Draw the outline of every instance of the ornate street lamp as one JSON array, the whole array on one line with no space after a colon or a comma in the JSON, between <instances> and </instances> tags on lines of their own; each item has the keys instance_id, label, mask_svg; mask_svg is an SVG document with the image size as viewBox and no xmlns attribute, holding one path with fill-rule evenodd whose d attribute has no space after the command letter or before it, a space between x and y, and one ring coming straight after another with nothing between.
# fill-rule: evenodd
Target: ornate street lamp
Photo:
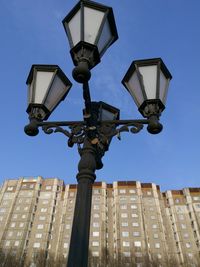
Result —
<instances>
[{"instance_id":1,"label":"ornate street lamp","mask_svg":"<svg viewBox=\"0 0 200 267\"><path fill-rule=\"evenodd\" d=\"M95 66L100 62L100 59L110 45L114 43L118 38L118 36L113 13L112 8L102 5L98 3L86 0L82 0L73 8L63 21L64 28L68 37L71 50L70 52L75 66L77 66L73 71L73 76L76 81L81 82L88 81L91 75L89 70Z\"/></svg>"},{"instance_id":2,"label":"ornate street lamp","mask_svg":"<svg viewBox=\"0 0 200 267\"><path fill-rule=\"evenodd\" d=\"M122 82L133 98L138 108L144 119L124 120L119 119L119 109L103 102L95 102L91 100L89 86L88 82L91 76L90 69L99 63L102 55L111 44L115 42L118 37L113 13L111 8L91 1L81 0L65 18L63 22L69 41L71 49L71 54L75 67L73 71L73 76L75 80L83 85L83 97L85 102L82 121L64 121L52 122L46 121L52 112L67 95L72 85L65 75L57 65L33 65L30 72L27 80L28 90L28 106L27 110L30 122L25 128L25 134L32 136L37 135L41 126L46 135L56 132L62 132L68 139L68 146L72 148L74 144L78 144L78 150L81 158L78 167L77 181L78 181L76 201L70 245L68 257L67 267L87 267L91 208L92 192L92 185L96 179L95 171L103 167L102 158L109 147L112 137L117 136L120 140L120 132L126 132L137 133L146 125L149 132L153 134L157 134L162 130L162 126L159 121L161 114L164 109L169 82L172 77L166 66L160 58L144 60L133 61Z\"/></svg>"},{"instance_id":3,"label":"ornate street lamp","mask_svg":"<svg viewBox=\"0 0 200 267\"><path fill-rule=\"evenodd\" d=\"M139 111L144 117L149 119L150 121L149 125L147 129L150 133L155 134L159 133L162 129L162 125L157 122L162 112L165 108L165 104L166 100L169 83L172 77L169 71L165 65L161 58L153 58L155 59L141 60L133 61L122 81L123 84L126 88L133 98L137 106Z\"/></svg>"}]
</instances>

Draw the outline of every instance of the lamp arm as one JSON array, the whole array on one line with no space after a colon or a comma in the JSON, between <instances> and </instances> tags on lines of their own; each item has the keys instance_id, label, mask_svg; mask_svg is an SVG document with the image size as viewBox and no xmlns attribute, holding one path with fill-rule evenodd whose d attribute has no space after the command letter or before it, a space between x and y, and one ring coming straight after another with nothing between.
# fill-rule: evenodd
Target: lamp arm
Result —
<instances>
[{"instance_id":1,"label":"lamp arm","mask_svg":"<svg viewBox=\"0 0 200 267\"><path fill-rule=\"evenodd\" d=\"M73 147L76 143L80 149L78 150L82 149L81 146L84 142L85 138L87 138L95 148L97 151L97 169L103 168L102 167L101 159L105 153L109 148L110 142L115 135L121 141L121 132L129 132L134 134L138 133L143 129L144 125L148 125L147 129L150 133L155 134L161 131L162 129L160 125L159 120L156 116L154 116L147 119L125 120L114 120L100 121L96 121L96 126L90 126L87 121L65 121L45 122L34 119L31 119L29 124L24 128L26 134L32 136L36 136L39 132L39 128L41 127L45 134L50 134L58 132L64 134L68 139L68 146ZM66 126L69 129L65 129Z\"/></svg>"}]
</instances>

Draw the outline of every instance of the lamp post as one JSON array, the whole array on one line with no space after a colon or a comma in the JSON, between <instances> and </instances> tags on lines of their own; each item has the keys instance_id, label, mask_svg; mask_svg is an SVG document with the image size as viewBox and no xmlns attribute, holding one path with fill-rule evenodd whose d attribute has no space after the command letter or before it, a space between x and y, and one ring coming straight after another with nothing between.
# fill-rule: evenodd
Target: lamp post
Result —
<instances>
[{"instance_id":1,"label":"lamp post","mask_svg":"<svg viewBox=\"0 0 200 267\"><path fill-rule=\"evenodd\" d=\"M89 81L91 74L90 70L98 64L102 56L110 45L116 41L118 36L113 13L112 8L91 1L81 0L62 21L68 37L71 49L70 53L75 67L72 73L74 78L77 82L82 84L83 90L84 108L82 121L56 121L52 122L46 121L52 112L67 95L72 85L69 80L57 65L33 65L31 69L27 80L28 90L28 105L27 112L29 116L30 123L24 129L26 134L30 136L38 135L40 127L47 134L51 134L55 132L62 132L68 139L68 146L71 147L77 143L80 156L77 178L78 183L75 209L72 230L67 267L87 267L92 193L92 185L96 179L95 171L103 167L102 158L106 152L113 137L116 136L120 139L120 132L126 132L137 133L146 125L150 134L158 134L162 129L159 119L165 107L165 104L169 82L172 77L166 66L160 58L133 61L122 81L122 83L131 95L144 119L135 119L119 120L120 111L116 108L101 101L97 102L92 101L90 96Z\"/></svg>"}]
</instances>

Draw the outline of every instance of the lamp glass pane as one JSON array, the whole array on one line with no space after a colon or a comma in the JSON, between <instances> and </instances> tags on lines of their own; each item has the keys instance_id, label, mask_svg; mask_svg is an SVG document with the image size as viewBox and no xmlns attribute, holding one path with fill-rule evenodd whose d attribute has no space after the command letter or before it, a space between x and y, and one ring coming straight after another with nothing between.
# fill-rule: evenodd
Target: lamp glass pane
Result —
<instances>
[{"instance_id":1,"label":"lamp glass pane","mask_svg":"<svg viewBox=\"0 0 200 267\"><path fill-rule=\"evenodd\" d=\"M112 36L109 23L107 19L106 19L101 35L97 45L100 53L101 53L104 48L108 45L112 37Z\"/></svg>"},{"instance_id":2,"label":"lamp glass pane","mask_svg":"<svg viewBox=\"0 0 200 267\"><path fill-rule=\"evenodd\" d=\"M32 103L33 101L33 79L31 83L31 84L28 85L28 104Z\"/></svg>"},{"instance_id":3,"label":"lamp glass pane","mask_svg":"<svg viewBox=\"0 0 200 267\"><path fill-rule=\"evenodd\" d=\"M138 78L137 72L135 71L129 80L129 81L125 83L127 87L129 92L133 98L135 102L138 107L142 104L145 99L143 98L145 98L142 92L141 86Z\"/></svg>"},{"instance_id":4,"label":"lamp glass pane","mask_svg":"<svg viewBox=\"0 0 200 267\"><path fill-rule=\"evenodd\" d=\"M160 73L160 81L159 96L160 99L163 103L164 105L166 101L166 96L168 87L169 81L165 76L161 70Z\"/></svg>"},{"instance_id":5,"label":"lamp glass pane","mask_svg":"<svg viewBox=\"0 0 200 267\"><path fill-rule=\"evenodd\" d=\"M38 104L42 104L47 91L51 82L52 78L54 74L54 72L41 71L37 71L35 85L35 96L34 103Z\"/></svg>"},{"instance_id":6,"label":"lamp glass pane","mask_svg":"<svg viewBox=\"0 0 200 267\"><path fill-rule=\"evenodd\" d=\"M61 101L63 97L69 90L70 89L69 86L66 86L61 79L57 76L55 76L54 80L51 87L48 95L46 99L44 104L49 111L52 111L57 104Z\"/></svg>"},{"instance_id":7,"label":"lamp glass pane","mask_svg":"<svg viewBox=\"0 0 200 267\"><path fill-rule=\"evenodd\" d=\"M73 44L74 46L80 41L81 37L81 25L80 20L81 22L80 15L81 13L79 9L78 11L69 22L68 25L71 35Z\"/></svg>"},{"instance_id":8,"label":"lamp glass pane","mask_svg":"<svg viewBox=\"0 0 200 267\"><path fill-rule=\"evenodd\" d=\"M103 108L102 107L101 114L101 120L105 121L108 120L112 120L116 119L117 115L117 114L107 110Z\"/></svg>"},{"instance_id":9,"label":"lamp glass pane","mask_svg":"<svg viewBox=\"0 0 200 267\"><path fill-rule=\"evenodd\" d=\"M157 80L157 65L152 65L154 66L140 66L138 67L139 71L142 76L144 87L146 93L147 99L154 99L156 98Z\"/></svg>"},{"instance_id":10,"label":"lamp glass pane","mask_svg":"<svg viewBox=\"0 0 200 267\"><path fill-rule=\"evenodd\" d=\"M84 7L84 41L90 43L90 44L94 44L96 38L98 33L104 16L104 12L97 10L91 9L93 8Z\"/></svg>"}]
</instances>

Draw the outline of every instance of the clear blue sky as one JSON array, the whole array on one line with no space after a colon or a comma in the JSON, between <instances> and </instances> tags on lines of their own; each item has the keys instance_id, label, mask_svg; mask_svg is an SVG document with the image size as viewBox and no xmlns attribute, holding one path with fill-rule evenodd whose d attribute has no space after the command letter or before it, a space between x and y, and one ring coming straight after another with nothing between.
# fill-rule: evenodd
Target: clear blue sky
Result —
<instances>
[{"instance_id":1,"label":"clear blue sky","mask_svg":"<svg viewBox=\"0 0 200 267\"><path fill-rule=\"evenodd\" d=\"M157 57L161 57L173 75L173 79L170 85L166 109L161 118L164 128L161 134L154 136L147 133L146 129L136 135L124 133L121 141L114 139L108 152L103 159L104 168L96 172L98 180L109 182L120 180L139 180L143 182L154 182L160 185L162 190L190 187L199 187L200 169L199 149L200 145L200 125L199 121L200 113L200 73L200 0L139 0L101 0L99 2L113 7L117 25L119 37L118 41L105 53L100 64L92 71L91 88L92 99L98 101L102 100L121 109L121 119L141 118L132 99L121 84L121 80L126 72L132 60ZM74 84L67 98L51 116L50 120L81 120L83 104L81 86L74 81L71 76L71 71L73 67L69 52L69 46L61 21L78 1L72 0L50 0L46 1L36 0L1 0L0 19L1 30L0 39L0 84L1 88L0 123L0 184L4 179L28 176L59 177L67 183L76 183L75 179L79 157L76 147L71 149L67 147L67 141L64 135L60 134L46 135L41 131L37 137L32 138L25 135L23 129L28 120L26 112L27 98L26 78L32 64L58 64Z\"/></svg>"}]
</instances>

